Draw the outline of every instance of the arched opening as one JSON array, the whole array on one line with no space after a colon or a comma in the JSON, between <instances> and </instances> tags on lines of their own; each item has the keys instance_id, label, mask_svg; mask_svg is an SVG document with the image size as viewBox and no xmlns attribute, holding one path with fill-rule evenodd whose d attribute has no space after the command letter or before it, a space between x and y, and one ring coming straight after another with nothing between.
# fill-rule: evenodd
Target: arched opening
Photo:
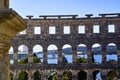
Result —
<instances>
[{"instance_id":1,"label":"arched opening","mask_svg":"<svg viewBox=\"0 0 120 80\"><path fill-rule=\"evenodd\" d=\"M58 80L58 75L56 71L50 71L48 74L48 80Z\"/></svg>"},{"instance_id":2,"label":"arched opening","mask_svg":"<svg viewBox=\"0 0 120 80\"><path fill-rule=\"evenodd\" d=\"M33 55L34 53L33 59L33 63L35 58L35 60L36 60L38 61L34 63L42 63L43 63L43 50L42 46L38 45L35 45L33 48ZM39 60L40 58L40 62Z\"/></svg>"},{"instance_id":3,"label":"arched opening","mask_svg":"<svg viewBox=\"0 0 120 80\"><path fill-rule=\"evenodd\" d=\"M93 63L101 63L102 61L102 50L101 45L96 43L96 45L95 43L92 47L92 59Z\"/></svg>"},{"instance_id":4,"label":"arched opening","mask_svg":"<svg viewBox=\"0 0 120 80\"><path fill-rule=\"evenodd\" d=\"M63 74L63 80L72 80L72 72L70 71L64 71Z\"/></svg>"},{"instance_id":5,"label":"arched opening","mask_svg":"<svg viewBox=\"0 0 120 80\"><path fill-rule=\"evenodd\" d=\"M24 64L28 63L28 47L26 45L22 45L18 47L18 63L20 64Z\"/></svg>"},{"instance_id":6,"label":"arched opening","mask_svg":"<svg viewBox=\"0 0 120 80\"><path fill-rule=\"evenodd\" d=\"M10 61L11 66L14 62L13 53L14 55L13 47L10 47L9 51Z\"/></svg>"},{"instance_id":7,"label":"arched opening","mask_svg":"<svg viewBox=\"0 0 120 80\"><path fill-rule=\"evenodd\" d=\"M101 80L101 74L99 70L95 70L93 73L93 80Z\"/></svg>"},{"instance_id":8,"label":"arched opening","mask_svg":"<svg viewBox=\"0 0 120 80\"><path fill-rule=\"evenodd\" d=\"M106 49L107 57L107 62L110 63L117 63L117 48L116 44L112 43L111 43L107 45L107 51Z\"/></svg>"},{"instance_id":9,"label":"arched opening","mask_svg":"<svg viewBox=\"0 0 120 80\"><path fill-rule=\"evenodd\" d=\"M80 72L79 70L78 76L78 80L87 80L87 73L85 71L81 70Z\"/></svg>"},{"instance_id":10,"label":"arched opening","mask_svg":"<svg viewBox=\"0 0 120 80\"><path fill-rule=\"evenodd\" d=\"M13 72L10 71L9 75L9 79L12 80L14 80L14 76Z\"/></svg>"},{"instance_id":11,"label":"arched opening","mask_svg":"<svg viewBox=\"0 0 120 80\"><path fill-rule=\"evenodd\" d=\"M86 45L82 44L81 44L77 46L77 63L87 63L87 49Z\"/></svg>"},{"instance_id":12,"label":"arched opening","mask_svg":"<svg viewBox=\"0 0 120 80\"><path fill-rule=\"evenodd\" d=\"M62 49L62 53L63 57L62 62L65 63L72 63L72 47L68 44L67 44L63 46Z\"/></svg>"},{"instance_id":13,"label":"arched opening","mask_svg":"<svg viewBox=\"0 0 120 80\"><path fill-rule=\"evenodd\" d=\"M18 80L28 80L28 75L25 71L21 71L19 74Z\"/></svg>"},{"instance_id":14,"label":"arched opening","mask_svg":"<svg viewBox=\"0 0 120 80\"><path fill-rule=\"evenodd\" d=\"M47 54L48 59L48 61L47 59L48 64L58 64L58 50L57 46L52 44L53 45L49 45L47 51L48 49L48 56Z\"/></svg>"},{"instance_id":15,"label":"arched opening","mask_svg":"<svg viewBox=\"0 0 120 80\"><path fill-rule=\"evenodd\" d=\"M107 75L107 80L117 80L117 71L113 70L111 71L109 71Z\"/></svg>"},{"instance_id":16,"label":"arched opening","mask_svg":"<svg viewBox=\"0 0 120 80\"><path fill-rule=\"evenodd\" d=\"M34 74L34 80L41 80L41 73L37 70Z\"/></svg>"}]
</instances>

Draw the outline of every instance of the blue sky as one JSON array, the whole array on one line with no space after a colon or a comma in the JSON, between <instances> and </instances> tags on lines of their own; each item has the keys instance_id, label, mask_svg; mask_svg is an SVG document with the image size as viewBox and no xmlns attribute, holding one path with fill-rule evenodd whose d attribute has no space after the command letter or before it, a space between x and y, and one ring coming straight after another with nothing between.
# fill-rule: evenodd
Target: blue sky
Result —
<instances>
[{"instance_id":1,"label":"blue sky","mask_svg":"<svg viewBox=\"0 0 120 80\"><path fill-rule=\"evenodd\" d=\"M94 16L97 16L98 14L105 13L120 13L120 0L10 0L10 8L12 8L16 11L23 17L25 17L27 15L35 15L33 16L38 17L40 15L60 15L60 14L62 15L77 14L81 17L85 15L86 14L94 14Z\"/></svg>"}]
</instances>

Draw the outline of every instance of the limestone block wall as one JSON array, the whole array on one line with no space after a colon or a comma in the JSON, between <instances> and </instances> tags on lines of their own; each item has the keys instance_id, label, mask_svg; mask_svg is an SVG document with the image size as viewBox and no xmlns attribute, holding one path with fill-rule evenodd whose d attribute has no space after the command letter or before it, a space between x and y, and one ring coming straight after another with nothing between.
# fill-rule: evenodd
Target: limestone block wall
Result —
<instances>
[{"instance_id":1,"label":"limestone block wall","mask_svg":"<svg viewBox=\"0 0 120 80\"><path fill-rule=\"evenodd\" d=\"M112 14L99 14L99 16L97 17L92 17L92 14L87 14L86 17L79 18L77 15L54 15L50 16L50 15L41 16L38 18L33 18L33 16L26 16L29 18L25 19L24 19L27 23L27 29L25 29L23 34L18 34L11 40L11 44L13 48L15 57L14 58L14 63L12 67L11 65L11 70L16 69L22 70L26 70L27 72L27 68L33 70L37 69L42 71L45 73L45 72L53 69L57 71L60 77L62 73L65 69L70 70L71 70L74 75L73 76L74 78L77 77L77 76L75 72L76 70L77 72L82 69L88 73L89 73L88 78L88 80L91 80L92 72L96 71L94 70L98 70L102 73L103 79L101 80L106 80L107 72L114 69L118 71L118 80L119 78L119 69L120 55L119 50L120 52L120 15L119 13L116 13ZM17 55L18 53L18 47L23 44L27 46L28 48L28 54L31 55L33 52L33 47L37 44L42 46L43 50L43 64L37 64L37 68L36 65L32 63L32 60L29 60L29 63L31 64L23 65L19 66L18 61ZM107 63L106 58L106 48L109 43L114 43L117 47L117 63L111 63L114 65ZM57 46L58 50L58 64L51 64L49 65L47 61L47 49L49 45L50 45L53 44ZM87 47L87 53L88 59L87 63L83 64L80 64L76 63L77 47L80 44L85 44ZM66 64L66 65L62 63L62 47L66 44L67 44L71 45L72 49L72 56L73 62L70 64ZM101 50L102 52L102 63L100 64L96 64L92 62L92 47L95 43L100 44L102 48ZM43 73L43 77L47 80L46 78L45 78L47 74L44 74ZM38 29L38 34L36 31L35 33L35 28ZM28 59L32 59L32 56L29 56L30 58ZM49 29L52 28L53 32ZM65 29L65 28L67 28L66 32Z\"/></svg>"}]
</instances>

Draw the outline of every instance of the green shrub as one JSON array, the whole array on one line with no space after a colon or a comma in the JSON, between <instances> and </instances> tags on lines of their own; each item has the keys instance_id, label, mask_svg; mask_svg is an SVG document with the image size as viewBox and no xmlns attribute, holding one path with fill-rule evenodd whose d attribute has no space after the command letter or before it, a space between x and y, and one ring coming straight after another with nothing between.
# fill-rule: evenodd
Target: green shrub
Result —
<instances>
[{"instance_id":1,"label":"green shrub","mask_svg":"<svg viewBox=\"0 0 120 80\"><path fill-rule=\"evenodd\" d=\"M87 63L87 59L83 58L77 58L76 62L77 60L77 63Z\"/></svg>"}]
</instances>

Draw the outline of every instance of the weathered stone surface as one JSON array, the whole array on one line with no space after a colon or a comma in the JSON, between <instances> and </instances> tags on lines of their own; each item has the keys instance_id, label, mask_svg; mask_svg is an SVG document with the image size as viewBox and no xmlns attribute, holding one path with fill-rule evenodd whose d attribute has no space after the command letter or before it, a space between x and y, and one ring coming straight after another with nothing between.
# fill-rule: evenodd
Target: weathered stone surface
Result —
<instances>
[{"instance_id":1,"label":"weathered stone surface","mask_svg":"<svg viewBox=\"0 0 120 80\"><path fill-rule=\"evenodd\" d=\"M105 75L107 75L108 71L112 70L116 70L120 75L120 69L119 71L120 63L120 38L120 18L119 13L114 13L116 14L102 14L102 17L90 17L93 15L89 14L86 14L87 18L74 18L77 16L74 16L70 18L62 18L63 15L58 15L58 17L56 18L48 18L52 16L41 16L44 18L33 18L33 16L29 16L29 19L25 19L28 24L26 31L26 34L22 35L18 34L11 40L11 44L16 54L17 54L18 50L17 48L21 45L25 45L28 47L29 53L29 54L33 51L31 51L35 45L41 45L43 49L43 64L33 64L31 59L30 62L30 64L22 65L18 65L14 64L10 67L12 71L18 70L22 71L23 70L29 73L29 71L32 71L34 73L37 69L41 71L42 73L42 78L43 80L47 80L47 74L48 74L50 70L54 70L58 73L60 78L58 79L61 79L61 76L65 70L69 70L73 73L74 77L77 77L77 73L81 70L87 72L88 79L86 80L91 80L92 73L96 70L98 70ZM107 63L106 60L106 48L109 43L114 43L117 45L118 55L118 59L117 63ZM77 50L77 46L80 44L85 44L87 47L88 63L81 63L83 64L76 63L75 58L76 58ZM47 64L47 49L49 45L50 45L53 44L57 46L58 50L58 64ZM71 45L73 53L73 63L69 64L63 64L62 61L62 47L66 44L67 44ZM92 56L92 46L96 43L100 44L102 48L102 52L101 54L103 58L102 59L103 62L99 64L93 63L91 58ZM78 26L81 26L79 25L84 25L85 27L85 33L83 34L79 34L78 31ZM111 24L115 25L115 32L113 33L108 33L108 25L112 25ZM49 34L49 26L55 26L56 28L56 34ZM65 26L70 26L70 34L63 34L64 25ZM100 29L99 30L100 33L93 33L93 25L99 25ZM41 27L41 34L34 34L34 27ZM53 16L51 17L57 17L55 16L57 15ZM16 57L13 58L16 60ZM31 56L28 57L32 58ZM68 15L71 16L73 15ZM103 73L102 71L103 69Z\"/></svg>"},{"instance_id":2,"label":"weathered stone surface","mask_svg":"<svg viewBox=\"0 0 120 80\"><path fill-rule=\"evenodd\" d=\"M9 0L0 0L0 8L9 8Z\"/></svg>"},{"instance_id":3,"label":"weathered stone surface","mask_svg":"<svg viewBox=\"0 0 120 80\"><path fill-rule=\"evenodd\" d=\"M9 80L9 60L8 51L10 47L10 42L11 38L17 34L17 32L18 32L26 28L26 24L22 18L14 11L11 9L1 9L0 7L0 80Z\"/></svg>"}]
</instances>

